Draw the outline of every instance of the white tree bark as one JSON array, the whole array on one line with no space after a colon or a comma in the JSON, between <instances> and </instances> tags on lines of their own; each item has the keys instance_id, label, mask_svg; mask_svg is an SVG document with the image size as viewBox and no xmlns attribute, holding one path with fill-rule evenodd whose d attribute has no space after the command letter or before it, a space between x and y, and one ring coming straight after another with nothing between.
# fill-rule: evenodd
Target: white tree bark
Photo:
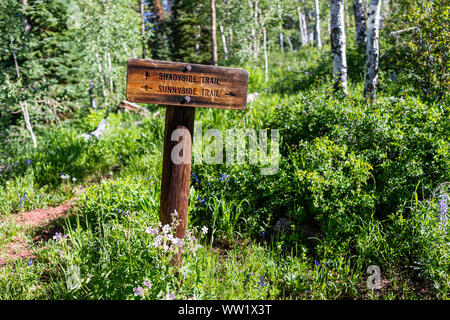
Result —
<instances>
[{"instance_id":1,"label":"white tree bark","mask_svg":"<svg viewBox=\"0 0 450 320\"><path fill-rule=\"evenodd\" d=\"M36 140L32 127L29 116L27 103L25 100L22 104L22 102L19 103L24 116L24 120L26 125L26 127L30 133L34 147L35 148L37 148L37 144Z\"/></svg>"},{"instance_id":2,"label":"white tree bark","mask_svg":"<svg viewBox=\"0 0 450 320\"><path fill-rule=\"evenodd\" d=\"M284 52L284 40L283 33L281 32L279 32L279 40L281 52Z\"/></svg>"},{"instance_id":3,"label":"white tree bark","mask_svg":"<svg viewBox=\"0 0 450 320\"><path fill-rule=\"evenodd\" d=\"M144 0L140 0L140 6L141 24L141 28L142 46L142 58L145 59L146 57L146 46L145 33L146 35L145 28L145 21L144 16L145 10L144 5L145 7L145 2Z\"/></svg>"},{"instance_id":4,"label":"white tree bark","mask_svg":"<svg viewBox=\"0 0 450 320\"><path fill-rule=\"evenodd\" d=\"M289 47L291 51L291 52L295 52L295 50L294 50L292 42L289 36L290 35L286 35L286 39Z\"/></svg>"},{"instance_id":5,"label":"white tree bark","mask_svg":"<svg viewBox=\"0 0 450 320\"><path fill-rule=\"evenodd\" d=\"M255 31L254 40L254 55L255 59L258 57L260 48L259 47L259 40L258 33L259 32ZM254 20L256 30L260 29L259 28L258 19L258 1L255 1Z\"/></svg>"},{"instance_id":6,"label":"white tree bark","mask_svg":"<svg viewBox=\"0 0 450 320\"><path fill-rule=\"evenodd\" d=\"M211 20L211 31L212 51L212 64L216 66L217 66L218 62L217 46L216 33L216 7L215 0L210 0Z\"/></svg>"},{"instance_id":7,"label":"white tree bark","mask_svg":"<svg viewBox=\"0 0 450 320\"><path fill-rule=\"evenodd\" d=\"M366 74L364 90L364 96L368 97L372 100L374 99L376 90L378 74L379 45L379 27L381 7L382 0L370 0L368 12L367 23L367 32L366 55Z\"/></svg>"},{"instance_id":8,"label":"white tree bark","mask_svg":"<svg viewBox=\"0 0 450 320\"><path fill-rule=\"evenodd\" d=\"M265 82L267 82L268 78L268 57L267 42L267 38L266 29L267 28L263 27L263 40L264 48L265 66Z\"/></svg>"},{"instance_id":9,"label":"white tree bark","mask_svg":"<svg viewBox=\"0 0 450 320\"><path fill-rule=\"evenodd\" d=\"M300 7L297 7L298 16L299 20L299 25L301 38L301 42L302 46L306 46L308 42L309 38L308 40L307 24L306 26L305 16L301 13Z\"/></svg>"},{"instance_id":10,"label":"white tree bark","mask_svg":"<svg viewBox=\"0 0 450 320\"><path fill-rule=\"evenodd\" d=\"M221 35L222 42L223 44L224 54L226 61L228 58L228 51L227 47L226 40L222 23L220 21L219 23L219 27Z\"/></svg>"},{"instance_id":11,"label":"white tree bark","mask_svg":"<svg viewBox=\"0 0 450 320\"><path fill-rule=\"evenodd\" d=\"M321 46L321 41L320 22L319 0L315 0L315 34L317 45L317 46L320 50Z\"/></svg>"},{"instance_id":12,"label":"white tree bark","mask_svg":"<svg viewBox=\"0 0 450 320\"><path fill-rule=\"evenodd\" d=\"M363 0L354 0L353 3L353 7L355 20L356 38L357 43L360 47L364 47L366 39L366 34L365 13L365 5Z\"/></svg>"},{"instance_id":13,"label":"white tree bark","mask_svg":"<svg viewBox=\"0 0 450 320\"><path fill-rule=\"evenodd\" d=\"M334 91L341 91L345 94L347 94L347 73L346 50L346 40L344 24L344 7L343 0L330 0L331 7L330 10L331 18L330 22L331 32L331 47L333 62Z\"/></svg>"}]
</instances>

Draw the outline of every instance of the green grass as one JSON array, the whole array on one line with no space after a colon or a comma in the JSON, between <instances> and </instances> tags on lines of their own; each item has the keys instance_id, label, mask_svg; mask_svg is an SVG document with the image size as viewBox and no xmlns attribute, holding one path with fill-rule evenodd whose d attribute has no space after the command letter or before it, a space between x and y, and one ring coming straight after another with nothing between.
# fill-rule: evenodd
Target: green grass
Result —
<instances>
[{"instance_id":1,"label":"green grass","mask_svg":"<svg viewBox=\"0 0 450 320\"><path fill-rule=\"evenodd\" d=\"M269 82L265 84L260 70L250 72L250 92L259 91L262 96L244 111L230 111L198 108L195 122L201 122L203 132L211 128L223 131L230 129L280 129L280 148L279 171L276 175L261 176L259 165L216 165L194 164L192 168L199 180L191 179L189 226L199 240L192 240L192 246L200 244L198 250L186 249L183 267L171 266L171 253L154 246L155 236L146 232L146 228L158 222L164 121L164 108L160 117L143 119L138 115L108 113L101 108L37 131L38 149L34 151L19 144L8 146L10 167L0 178L0 243L3 251L18 235L25 239L36 256L31 267L27 261L17 260L0 269L0 299L141 299L134 294L133 288L144 287L144 299L165 299L167 294L174 293L176 299L318 299L448 299L450 280L449 234L440 229L439 194L450 191L444 182L450 181L449 105L406 95L392 99L389 87L381 88L376 103L367 104L361 96L361 85L356 77L350 85L350 97L340 99L332 95L327 81L326 56L322 60L302 60L298 70L317 70L315 79L286 70L285 63L273 69ZM84 187L77 200L72 215L58 222L55 229L68 237L56 242L52 238L33 243L32 239L42 233L42 229L27 231L12 221L15 214L36 208L55 206L71 198ZM78 135L93 130L102 117L107 117L109 127L101 140L84 141ZM367 267L377 265L381 268L382 290L367 289ZM74 266L80 267L81 286L72 290L67 289L68 270ZM288 218L292 226L286 233L275 232L277 219ZM73 181L61 180L61 171L77 179ZM144 281L151 281L152 289L145 289ZM208 235L202 235L200 229L208 226ZM300 51L294 60L303 57ZM219 179L225 173L229 179Z\"/></svg>"}]
</instances>

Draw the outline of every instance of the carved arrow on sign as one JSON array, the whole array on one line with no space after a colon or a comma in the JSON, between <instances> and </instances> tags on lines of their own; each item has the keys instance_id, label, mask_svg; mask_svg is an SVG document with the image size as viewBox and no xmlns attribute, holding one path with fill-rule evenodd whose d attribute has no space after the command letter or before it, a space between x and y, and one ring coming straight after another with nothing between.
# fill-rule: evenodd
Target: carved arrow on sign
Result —
<instances>
[{"instance_id":1,"label":"carved arrow on sign","mask_svg":"<svg viewBox=\"0 0 450 320\"><path fill-rule=\"evenodd\" d=\"M143 86L140 88L145 91L148 91L152 89L152 88L147 85Z\"/></svg>"}]
</instances>

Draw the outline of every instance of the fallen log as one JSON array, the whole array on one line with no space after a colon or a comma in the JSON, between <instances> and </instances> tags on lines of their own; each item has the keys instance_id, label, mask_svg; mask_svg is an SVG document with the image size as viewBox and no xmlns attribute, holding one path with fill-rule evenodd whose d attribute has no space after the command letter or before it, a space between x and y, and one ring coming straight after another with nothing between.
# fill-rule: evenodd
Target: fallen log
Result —
<instances>
[{"instance_id":1,"label":"fallen log","mask_svg":"<svg viewBox=\"0 0 450 320\"><path fill-rule=\"evenodd\" d=\"M123 108L125 112L131 111L134 112L141 112L145 114L145 115L149 115L150 113L148 110L134 103L130 102L126 100L122 100L118 107L121 108Z\"/></svg>"},{"instance_id":2,"label":"fallen log","mask_svg":"<svg viewBox=\"0 0 450 320\"><path fill-rule=\"evenodd\" d=\"M98 139L100 139L101 136L104 132L107 126L107 121L106 119L102 119L95 130L86 134L82 134L78 137L80 138L84 138L85 140L86 141L94 137Z\"/></svg>"}]
</instances>

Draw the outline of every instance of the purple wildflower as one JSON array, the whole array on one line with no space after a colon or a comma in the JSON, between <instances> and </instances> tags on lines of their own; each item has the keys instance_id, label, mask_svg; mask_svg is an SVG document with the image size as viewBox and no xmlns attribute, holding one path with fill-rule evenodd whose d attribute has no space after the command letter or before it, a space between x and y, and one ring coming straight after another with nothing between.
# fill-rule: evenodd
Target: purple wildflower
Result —
<instances>
[{"instance_id":1,"label":"purple wildflower","mask_svg":"<svg viewBox=\"0 0 450 320\"><path fill-rule=\"evenodd\" d=\"M144 295L143 288L139 286L135 288L133 288L134 295L136 296L140 295L138 296L144 297Z\"/></svg>"},{"instance_id":2,"label":"purple wildflower","mask_svg":"<svg viewBox=\"0 0 450 320\"><path fill-rule=\"evenodd\" d=\"M221 181L228 180L228 175L224 174L221 174L220 182Z\"/></svg>"},{"instance_id":3,"label":"purple wildflower","mask_svg":"<svg viewBox=\"0 0 450 320\"><path fill-rule=\"evenodd\" d=\"M266 232L264 231L262 231L262 240L264 240Z\"/></svg>"},{"instance_id":4,"label":"purple wildflower","mask_svg":"<svg viewBox=\"0 0 450 320\"><path fill-rule=\"evenodd\" d=\"M266 285L263 278L265 277L261 276L260 277L260 281L258 283L260 286L264 288Z\"/></svg>"},{"instance_id":5,"label":"purple wildflower","mask_svg":"<svg viewBox=\"0 0 450 320\"><path fill-rule=\"evenodd\" d=\"M28 266L31 266L33 263L33 258L30 257L28 262Z\"/></svg>"},{"instance_id":6,"label":"purple wildflower","mask_svg":"<svg viewBox=\"0 0 450 320\"><path fill-rule=\"evenodd\" d=\"M144 286L150 289L152 286L152 285L151 281L144 281Z\"/></svg>"},{"instance_id":7,"label":"purple wildflower","mask_svg":"<svg viewBox=\"0 0 450 320\"><path fill-rule=\"evenodd\" d=\"M28 167L31 163L31 160L29 159L26 160L27 165Z\"/></svg>"},{"instance_id":8,"label":"purple wildflower","mask_svg":"<svg viewBox=\"0 0 450 320\"><path fill-rule=\"evenodd\" d=\"M196 182L199 182L198 176L194 173L192 173L193 177L194 177Z\"/></svg>"},{"instance_id":9,"label":"purple wildflower","mask_svg":"<svg viewBox=\"0 0 450 320\"><path fill-rule=\"evenodd\" d=\"M166 295L166 300L174 300L175 298L175 296L173 292L169 293Z\"/></svg>"},{"instance_id":10,"label":"purple wildflower","mask_svg":"<svg viewBox=\"0 0 450 320\"><path fill-rule=\"evenodd\" d=\"M315 264L317 266L321 265L320 264L316 259Z\"/></svg>"},{"instance_id":11,"label":"purple wildflower","mask_svg":"<svg viewBox=\"0 0 450 320\"><path fill-rule=\"evenodd\" d=\"M62 234L58 232L53 236L53 239L56 241L60 241L62 237Z\"/></svg>"}]
</instances>

